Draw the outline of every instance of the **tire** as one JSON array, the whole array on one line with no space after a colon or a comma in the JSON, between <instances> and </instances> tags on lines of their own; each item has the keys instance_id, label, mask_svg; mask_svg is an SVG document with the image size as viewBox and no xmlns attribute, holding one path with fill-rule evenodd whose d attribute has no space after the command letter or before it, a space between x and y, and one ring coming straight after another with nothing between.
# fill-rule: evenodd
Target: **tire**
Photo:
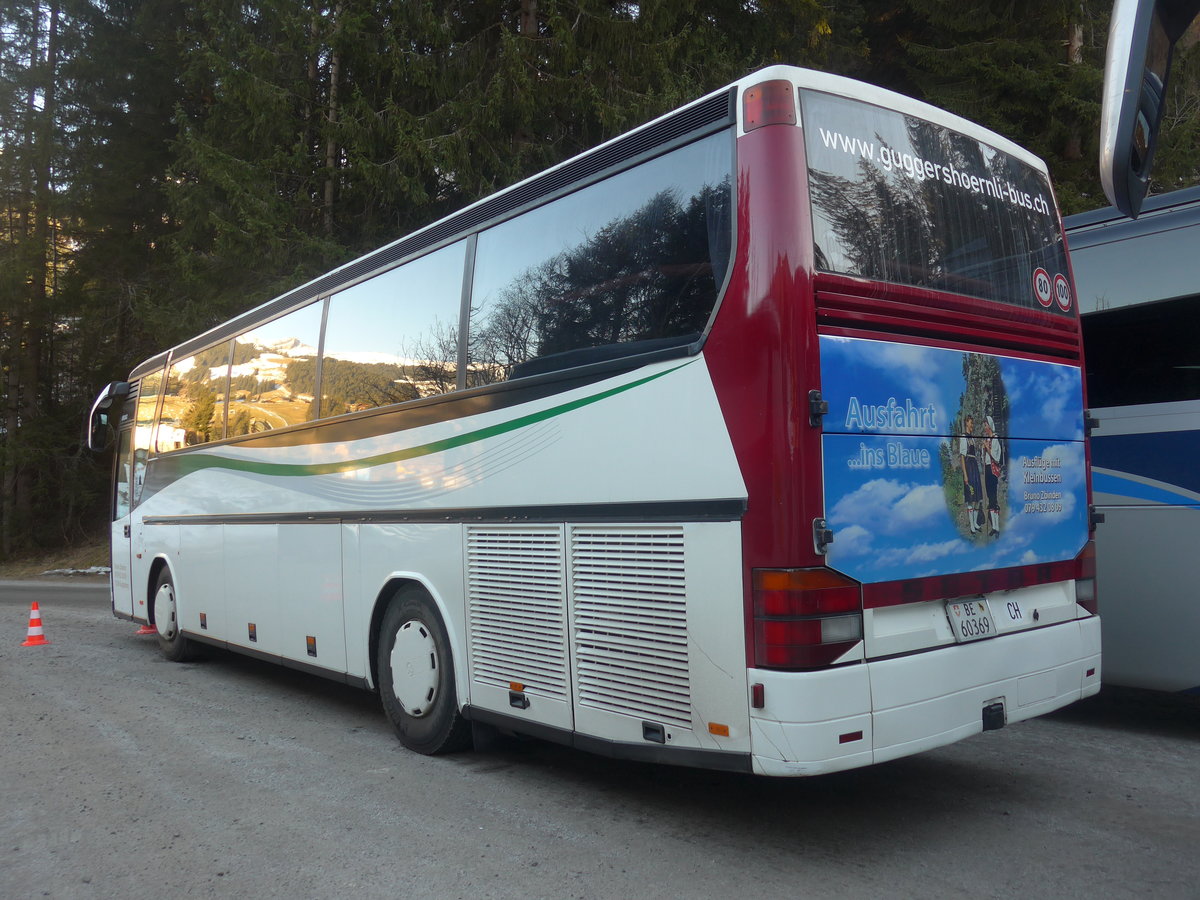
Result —
<instances>
[{"instance_id":1,"label":"tire","mask_svg":"<svg viewBox=\"0 0 1200 900\"><path fill-rule=\"evenodd\" d=\"M162 654L166 659L177 662L183 662L195 657L195 645L182 634L179 627L174 585L169 569L164 567L158 577L152 600L155 625L159 647Z\"/></svg>"},{"instance_id":2,"label":"tire","mask_svg":"<svg viewBox=\"0 0 1200 900\"><path fill-rule=\"evenodd\" d=\"M403 746L419 753L433 755L467 749L471 744L470 724L459 714L455 686L455 674L449 639L438 611L426 592L414 585L399 590L391 600L381 623L376 659L380 696L384 711Z\"/></svg>"}]
</instances>

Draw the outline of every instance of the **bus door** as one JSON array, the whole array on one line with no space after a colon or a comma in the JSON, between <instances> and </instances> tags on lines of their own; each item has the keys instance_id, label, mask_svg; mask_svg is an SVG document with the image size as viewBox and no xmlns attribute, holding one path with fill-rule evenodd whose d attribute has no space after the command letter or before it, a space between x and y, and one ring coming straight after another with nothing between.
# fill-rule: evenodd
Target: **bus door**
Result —
<instances>
[{"instance_id":1,"label":"bus door","mask_svg":"<svg viewBox=\"0 0 1200 900\"><path fill-rule=\"evenodd\" d=\"M114 478L110 548L111 567L110 584L113 611L132 615L132 587L130 575L130 517L133 488L133 466L132 441L134 430L131 426L123 428L118 432L116 467Z\"/></svg>"},{"instance_id":2,"label":"bus door","mask_svg":"<svg viewBox=\"0 0 1200 900\"><path fill-rule=\"evenodd\" d=\"M124 382L113 382L104 387L92 405L85 427L84 439L88 448L97 452L107 450L114 428L117 435L111 503L110 559L111 563L110 587L114 612L132 615L130 568L130 532L131 512L136 491L133 450L136 402L131 384Z\"/></svg>"}]
</instances>

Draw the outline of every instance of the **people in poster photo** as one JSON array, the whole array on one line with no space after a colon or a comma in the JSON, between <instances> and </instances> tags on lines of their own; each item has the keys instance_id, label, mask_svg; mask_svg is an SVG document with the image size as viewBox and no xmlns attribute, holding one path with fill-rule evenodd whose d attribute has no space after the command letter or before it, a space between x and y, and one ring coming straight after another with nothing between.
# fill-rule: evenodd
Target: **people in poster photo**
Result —
<instances>
[{"instance_id":1,"label":"people in poster photo","mask_svg":"<svg viewBox=\"0 0 1200 900\"><path fill-rule=\"evenodd\" d=\"M961 430L956 440L950 443L956 460L955 473L961 477L963 514L955 519L960 533L978 544L1000 535L1005 518L1007 481L1003 465L1004 451L1001 430L1007 425L1009 405L1008 393L996 358L983 354L967 353L962 356L963 390L959 397ZM956 494L947 476L945 487L947 503L951 504Z\"/></svg>"},{"instance_id":2,"label":"people in poster photo","mask_svg":"<svg viewBox=\"0 0 1200 900\"><path fill-rule=\"evenodd\" d=\"M967 518L967 523L972 534L977 534L980 530L979 514L982 493L977 441L974 435L974 418L968 414L964 422L964 434L959 437L958 450L963 477L963 505Z\"/></svg>"},{"instance_id":3,"label":"people in poster photo","mask_svg":"<svg viewBox=\"0 0 1200 900\"><path fill-rule=\"evenodd\" d=\"M1002 472L1002 445L996 433L993 419L990 416L986 418L984 426L983 461L985 488L987 496L988 522L989 535L994 537L999 535L1001 526L999 485Z\"/></svg>"}]
</instances>

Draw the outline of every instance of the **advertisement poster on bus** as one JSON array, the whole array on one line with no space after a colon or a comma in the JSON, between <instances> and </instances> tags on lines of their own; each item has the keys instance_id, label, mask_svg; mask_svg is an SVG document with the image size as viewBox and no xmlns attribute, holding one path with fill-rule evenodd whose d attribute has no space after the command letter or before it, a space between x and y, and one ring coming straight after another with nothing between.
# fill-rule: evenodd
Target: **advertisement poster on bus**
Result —
<instances>
[{"instance_id":1,"label":"advertisement poster on bus","mask_svg":"<svg viewBox=\"0 0 1200 900\"><path fill-rule=\"evenodd\" d=\"M824 419L823 460L826 514L835 539L829 550L830 565L865 584L1073 559L1087 540L1087 504L1081 376L1077 367L1025 359L891 342L821 336L822 392L830 407Z\"/></svg>"}]
</instances>

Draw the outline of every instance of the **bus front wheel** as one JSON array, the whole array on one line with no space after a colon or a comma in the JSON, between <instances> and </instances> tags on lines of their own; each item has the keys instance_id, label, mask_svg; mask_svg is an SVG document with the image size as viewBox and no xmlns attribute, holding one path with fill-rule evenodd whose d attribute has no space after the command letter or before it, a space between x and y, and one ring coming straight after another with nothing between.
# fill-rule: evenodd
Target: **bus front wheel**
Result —
<instances>
[{"instance_id":1,"label":"bus front wheel","mask_svg":"<svg viewBox=\"0 0 1200 900\"><path fill-rule=\"evenodd\" d=\"M175 590L170 572L167 568L163 568L158 577L153 598L154 619L160 650L168 660L180 662L191 659L194 652L194 645L180 632Z\"/></svg>"},{"instance_id":2,"label":"bus front wheel","mask_svg":"<svg viewBox=\"0 0 1200 900\"><path fill-rule=\"evenodd\" d=\"M459 714L455 688L455 678L449 639L441 618L431 599L421 588L410 586L399 590L389 604L382 621L377 653L377 667L382 705L400 740L409 749L429 755L463 750L470 745L470 724Z\"/></svg>"}]
</instances>

